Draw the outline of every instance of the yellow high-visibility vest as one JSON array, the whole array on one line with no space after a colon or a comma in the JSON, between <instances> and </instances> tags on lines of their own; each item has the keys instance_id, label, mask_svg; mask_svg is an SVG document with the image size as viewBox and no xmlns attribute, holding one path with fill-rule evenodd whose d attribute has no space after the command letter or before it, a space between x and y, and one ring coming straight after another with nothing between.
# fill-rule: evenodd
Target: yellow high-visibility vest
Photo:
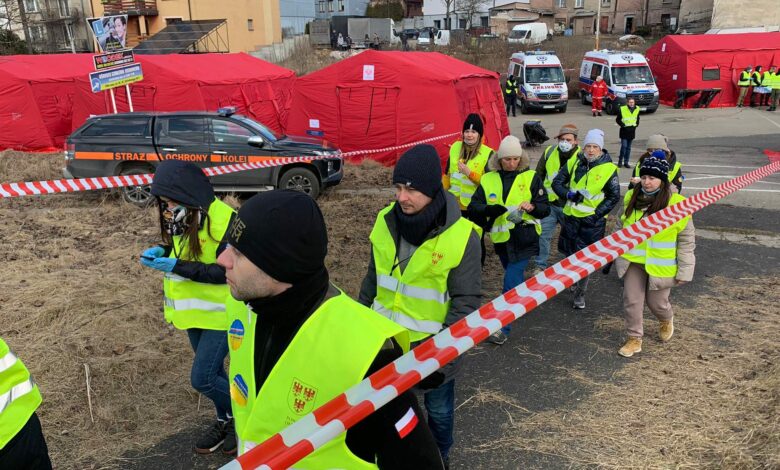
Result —
<instances>
[{"instance_id":1,"label":"yellow high-visibility vest","mask_svg":"<svg viewBox=\"0 0 780 470\"><path fill-rule=\"evenodd\" d=\"M546 175L543 184L547 192L549 202L553 202L559 199L557 195L552 188L552 183L554 179L558 174L561 166L559 148L556 146L549 146L544 153ZM580 151L579 147L575 146L571 155L567 162L567 167L570 173L577 159L577 155Z\"/></svg>"},{"instance_id":2,"label":"yellow high-visibility vest","mask_svg":"<svg viewBox=\"0 0 780 470\"><path fill-rule=\"evenodd\" d=\"M530 202L532 198L531 187L535 171L527 170L517 175L514 180L505 202L503 196L503 187L501 177L498 172L490 172L482 176L481 184L488 205L501 205L509 208L516 208L521 202ZM508 218L509 210L495 220L489 232L491 239L494 243L502 243L510 240L510 231L516 226ZM533 217L526 212L522 212L522 218L523 222L534 226L537 235L541 235L542 228L540 220Z\"/></svg>"},{"instance_id":3,"label":"yellow high-visibility vest","mask_svg":"<svg viewBox=\"0 0 780 470\"><path fill-rule=\"evenodd\" d=\"M617 166L610 162L598 165L589 170L577 181L575 181L576 168L581 164L578 157L577 160L571 171L569 189L571 191L579 191L584 197L583 201L578 203L568 200L563 210L563 214L581 218L593 215L599 204L604 200L605 196L603 189L614 173L618 170Z\"/></svg>"},{"instance_id":4,"label":"yellow high-visibility vest","mask_svg":"<svg viewBox=\"0 0 780 470\"><path fill-rule=\"evenodd\" d=\"M33 380L28 370L17 356L12 352L4 340L0 339L0 450L19 433L42 402L41 394L38 387Z\"/></svg>"},{"instance_id":5,"label":"yellow high-visibility vest","mask_svg":"<svg viewBox=\"0 0 780 470\"><path fill-rule=\"evenodd\" d=\"M450 177L450 186L449 190L458 200L462 208L467 208L478 185L469 179L469 175L461 174L458 168L463 142L459 140L454 143L450 148L448 173ZM493 151L490 147L481 144L475 156L466 163L471 172L476 173L480 178L483 174L490 155Z\"/></svg>"}]
</instances>

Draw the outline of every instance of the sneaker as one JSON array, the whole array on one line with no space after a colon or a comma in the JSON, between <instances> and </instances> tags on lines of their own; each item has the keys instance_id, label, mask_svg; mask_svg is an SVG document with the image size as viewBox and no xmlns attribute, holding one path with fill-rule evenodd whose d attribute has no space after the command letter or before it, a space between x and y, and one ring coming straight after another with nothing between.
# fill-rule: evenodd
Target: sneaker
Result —
<instances>
[{"instance_id":1,"label":"sneaker","mask_svg":"<svg viewBox=\"0 0 780 470\"><path fill-rule=\"evenodd\" d=\"M501 345L505 343L508 339L507 335L500 330L499 330L488 337L487 341L493 344L500 345Z\"/></svg>"},{"instance_id":2,"label":"sneaker","mask_svg":"<svg viewBox=\"0 0 780 470\"><path fill-rule=\"evenodd\" d=\"M631 168L629 164L627 163L625 163L624 166L624 168L628 168L627 169Z\"/></svg>"},{"instance_id":3,"label":"sneaker","mask_svg":"<svg viewBox=\"0 0 780 470\"><path fill-rule=\"evenodd\" d=\"M227 422L225 428L225 438L222 446L222 450L223 454L231 455L235 455L237 452L237 440L235 430L235 424L234 419L230 418Z\"/></svg>"},{"instance_id":4,"label":"sneaker","mask_svg":"<svg viewBox=\"0 0 780 470\"><path fill-rule=\"evenodd\" d=\"M216 451L224 442L226 434L226 427L227 423L223 421L216 421L196 442L194 449L197 454L210 454Z\"/></svg>"},{"instance_id":5,"label":"sneaker","mask_svg":"<svg viewBox=\"0 0 780 470\"><path fill-rule=\"evenodd\" d=\"M574 309L585 309L586 306L585 301L585 294L582 292L576 292L574 297L573 306Z\"/></svg>"},{"instance_id":6,"label":"sneaker","mask_svg":"<svg viewBox=\"0 0 780 470\"><path fill-rule=\"evenodd\" d=\"M673 318L668 321L660 321L659 337L662 342L667 342L672 338L674 331Z\"/></svg>"},{"instance_id":7,"label":"sneaker","mask_svg":"<svg viewBox=\"0 0 780 470\"><path fill-rule=\"evenodd\" d=\"M627 357L632 357L636 353L641 352L642 340L641 338L629 337L625 344L620 349L618 352L620 356Z\"/></svg>"}]
</instances>

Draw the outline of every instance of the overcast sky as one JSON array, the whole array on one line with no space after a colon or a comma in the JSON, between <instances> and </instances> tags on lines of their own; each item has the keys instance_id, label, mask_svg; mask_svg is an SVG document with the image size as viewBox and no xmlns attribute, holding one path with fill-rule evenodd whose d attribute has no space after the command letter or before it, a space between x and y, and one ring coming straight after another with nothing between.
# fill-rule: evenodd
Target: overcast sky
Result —
<instances>
[{"instance_id":1,"label":"overcast sky","mask_svg":"<svg viewBox=\"0 0 780 470\"><path fill-rule=\"evenodd\" d=\"M446 13L444 3L442 0L424 0L423 12L425 15L444 14ZM510 3L514 3L514 1L524 1L522 0L516 0L512 1L504 0L487 0L484 5L485 12L488 8L492 8L494 3L498 6L504 5ZM528 1L523 3L529 3Z\"/></svg>"}]
</instances>

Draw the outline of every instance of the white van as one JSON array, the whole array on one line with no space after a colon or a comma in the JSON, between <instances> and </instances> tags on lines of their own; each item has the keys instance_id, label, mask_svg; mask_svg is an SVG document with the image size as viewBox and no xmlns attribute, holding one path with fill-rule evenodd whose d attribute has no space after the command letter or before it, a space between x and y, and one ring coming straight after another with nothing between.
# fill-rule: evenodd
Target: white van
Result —
<instances>
[{"instance_id":1,"label":"white van","mask_svg":"<svg viewBox=\"0 0 780 470\"><path fill-rule=\"evenodd\" d=\"M549 38L549 32L546 23L536 22L538 23L530 23L514 26L508 37L507 42L515 44L535 45L541 43Z\"/></svg>"},{"instance_id":2,"label":"white van","mask_svg":"<svg viewBox=\"0 0 780 470\"><path fill-rule=\"evenodd\" d=\"M597 76L602 76L608 88L608 93L604 100L604 109L609 114L616 114L620 106L626 103L628 98L634 98L641 111L652 113L656 111L659 105L659 92L654 80L651 70L645 57L640 53L603 50L586 52L581 65L579 80L581 102L585 105L592 101L590 94L591 85L595 82Z\"/></svg>"},{"instance_id":3,"label":"white van","mask_svg":"<svg viewBox=\"0 0 780 470\"><path fill-rule=\"evenodd\" d=\"M557 110L563 113L567 110L568 94L567 79L564 74L560 60L553 51L526 51L512 54L507 73L514 76L517 82L519 90L517 98L521 113L525 114L531 110Z\"/></svg>"}]
</instances>

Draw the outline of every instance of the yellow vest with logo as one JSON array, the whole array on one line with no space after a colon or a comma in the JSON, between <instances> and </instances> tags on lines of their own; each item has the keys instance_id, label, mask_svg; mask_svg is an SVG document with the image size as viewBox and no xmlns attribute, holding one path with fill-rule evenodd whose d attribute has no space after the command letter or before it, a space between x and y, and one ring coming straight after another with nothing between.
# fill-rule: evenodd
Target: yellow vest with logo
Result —
<instances>
[{"instance_id":1,"label":"yellow vest with logo","mask_svg":"<svg viewBox=\"0 0 780 470\"><path fill-rule=\"evenodd\" d=\"M0 338L0 449L4 448L26 424L41 403L42 398L38 387L32 379L28 370L21 361L11 352L9 346Z\"/></svg>"},{"instance_id":2,"label":"yellow vest with logo","mask_svg":"<svg viewBox=\"0 0 780 470\"><path fill-rule=\"evenodd\" d=\"M677 235L687 226L690 215L673 224L669 227L648 239L621 256L631 262L644 265L647 273L652 276L662 278L674 278L677 273ZM621 216L624 227L635 223L640 220L645 213L635 209L627 218L624 211ZM685 199L682 195L672 193L668 206L676 204ZM627 191L624 200L624 208L628 205L634 190Z\"/></svg>"},{"instance_id":3,"label":"yellow vest with logo","mask_svg":"<svg viewBox=\"0 0 780 470\"><path fill-rule=\"evenodd\" d=\"M448 273L460 264L472 231L478 229L473 223L464 218L459 218L457 222L435 237L424 242L415 250L402 273L396 250L396 246L384 217L392 210L393 204L380 211L370 236L377 278L377 292L371 308L409 330L412 343L421 340L441 330L450 306L450 300L447 288Z\"/></svg>"},{"instance_id":4,"label":"yellow vest with logo","mask_svg":"<svg viewBox=\"0 0 780 470\"><path fill-rule=\"evenodd\" d=\"M225 308L225 298L230 296L228 284L212 284L196 282L171 272L164 275L164 292L165 300L164 311L165 319L179 329L199 328L213 330L227 330L227 322ZM208 264L216 263L216 251L225 233L234 210L216 197L208 208L208 222L198 232L202 253L198 261ZM183 244L181 236L173 236L174 247L168 257L190 260L187 245Z\"/></svg>"},{"instance_id":5,"label":"yellow vest with logo","mask_svg":"<svg viewBox=\"0 0 780 470\"><path fill-rule=\"evenodd\" d=\"M574 192L579 191L584 197L583 201L578 203L568 200L565 205L563 211L565 215L583 218L594 214L597 207L604 200L605 196L603 189L606 184L612 176L618 170L617 166L610 162L598 165L592 168L585 173L580 180L575 181L575 176L577 168L581 163L578 157L576 162L571 169L569 190Z\"/></svg>"},{"instance_id":6,"label":"yellow vest with logo","mask_svg":"<svg viewBox=\"0 0 780 470\"><path fill-rule=\"evenodd\" d=\"M674 181L681 168L679 161L675 161L675 163L671 169L668 174L668 178L669 182ZM633 174L634 177L640 177L640 169L641 163L635 166Z\"/></svg>"},{"instance_id":7,"label":"yellow vest with logo","mask_svg":"<svg viewBox=\"0 0 780 470\"><path fill-rule=\"evenodd\" d=\"M742 71L740 74L739 80L738 82L738 86L742 87L746 87L751 85L751 73L750 73L746 71Z\"/></svg>"},{"instance_id":8,"label":"yellow vest with logo","mask_svg":"<svg viewBox=\"0 0 780 470\"><path fill-rule=\"evenodd\" d=\"M462 208L467 208L477 187L477 185L469 179L469 175L465 175L459 172L458 163L460 159L463 142L459 140L454 143L450 148L448 172L450 176L450 186L449 190L458 200ZM466 164L471 171L476 173L481 177L483 174L490 155L493 150L484 144L480 144L477 154L470 160Z\"/></svg>"},{"instance_id":9,"label":"yellow vest with logo","mask_svg":"<svg viewBox=\"0 0 780 470\"><path fill-rule=\"evenodd\" d=\"M635 106L633 113L628 106L620 106L621 115L621 119L625 127L633 127L637 126L637 119L639 115L640 111L638 106Z\"/></svg>"},{"instance_id":10,"label":"yellow vest with logo","mask_svg":"<svg viewBox=\"0 0 780 470\"><path fill-rule=\"evenodd\" d=\"M342 293L327 300L306 320L272 369L260 390L256 392L254 358L255 334L259 315L242 303L229 296L227 308L230 325L228 336L230 356L230 392L236 432L239 442L239 456L363 380L366 373L387 340L395 337L408 337L403 328L377 314ZM375 463L363 460L352 453L345 443L346 432L332 440L294 465L295 469L365 469L378 468Z\"/></svg>"},{"instance_id":11,"label":"yellow vest with logo","mask_svg":"<svg viewBox=\"0 0 780 470\"><path fill-rule=\"evenodd\" d=\"M494 171L485 174L481 180L481 184L488 205L503 205L509 210L497 218L489 231L491 240L495 243L502 243L510 240L510 232L516 225L508 220L509 212L523 202L530 202L532 198L531 187L535 171L527 170L517 175L507 196L507 201L503 200L503 187L500 174ZM523 224L533 224L537 235L541 235L541 222L524 211L522 215Z\"/></svg>"},{"instance_id":12,"label":"yellow vest with logo","mask_svg":"<svg viewBox=\"0 0 780 470\"><path fill-rule=\"evenodd\" d=\"M560 159L559 150L557 146L549 146L544 153L546 175L543 184L547 192L548 199L551 203L559 199L557 195L552 189L552 183L554 179L558 174L561 166ZM567 161L567 166L570 173L577 159L576 156L580 151L579 146L574 146L571 156Z\"/></svg>"}]
</instances>

